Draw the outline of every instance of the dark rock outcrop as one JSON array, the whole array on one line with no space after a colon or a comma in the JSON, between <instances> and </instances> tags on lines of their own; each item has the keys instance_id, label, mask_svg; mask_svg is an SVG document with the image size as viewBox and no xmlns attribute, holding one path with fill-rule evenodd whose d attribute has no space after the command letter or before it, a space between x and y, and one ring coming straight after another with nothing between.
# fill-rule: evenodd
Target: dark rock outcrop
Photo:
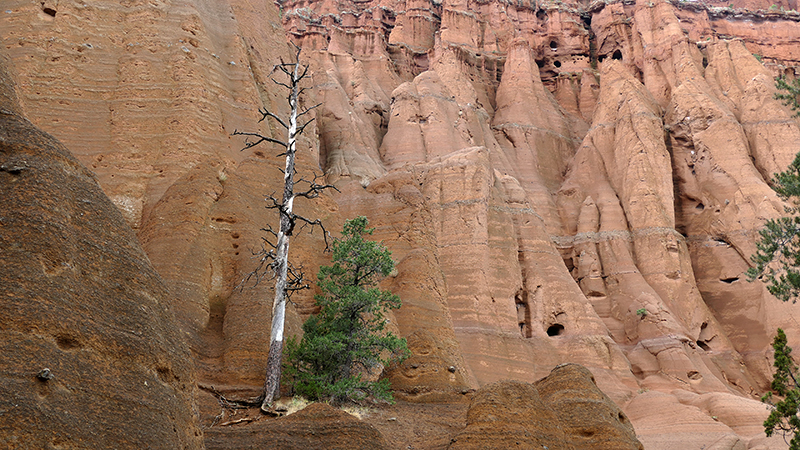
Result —
<instances>
[{"instance_id":1,"label":"dark rock outcrop","mask_svg":"<svg viewBox=\"0 0 800 450\"><path fill-rule=\"evenodd\" d=\"M0 448L27 449L73 448L158 449L199 449L203 447L193 396L195 382L191 356L169 308L169 293L119 211L101 189L93 173L80 164L59 141L35 127L22 116L3 60L0 56L0 247L0 433Z\"/></svg>"}]
</instances>

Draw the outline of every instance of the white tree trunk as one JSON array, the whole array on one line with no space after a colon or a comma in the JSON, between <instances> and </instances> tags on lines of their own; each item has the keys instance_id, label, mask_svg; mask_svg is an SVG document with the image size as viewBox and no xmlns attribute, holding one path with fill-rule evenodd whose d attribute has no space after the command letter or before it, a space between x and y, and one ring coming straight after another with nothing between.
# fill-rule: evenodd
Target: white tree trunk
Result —
<instances>
[{"instance_id":1,"label":"white tree trunk","mask_svg":"<svg viewBox=\"0 0 800 450\"><path fill-rule=\"evenodd\" d=\"M267 411L271 406L274 400L280 398L280 386L284 332L287 288L289 241L294 224L292 218L292 212L294 197L294 180L298 105L300 74L299 52L298 59L294 66L291 83L292 90L289 99L291 110L288 133L282 204L280 211L280 230L278 234L277 249L274 268L276 275L275 294L272 311L271 335L264 390L264 399L260 409Z\"/></svg>"}]
</instances>

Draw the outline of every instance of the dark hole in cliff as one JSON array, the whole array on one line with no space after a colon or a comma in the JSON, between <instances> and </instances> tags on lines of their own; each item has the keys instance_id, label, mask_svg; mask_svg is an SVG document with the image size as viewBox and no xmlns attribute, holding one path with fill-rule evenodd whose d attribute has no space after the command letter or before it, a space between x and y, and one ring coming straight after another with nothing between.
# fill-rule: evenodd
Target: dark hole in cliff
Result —
<instances>
[{"instance_id":1,"label":"dark hole in cliff","mask_svg":"<svg viewBox=\"0 0 800 450\"><path fill-rule=\"evenodd\" d=\"M531 317L528 300L528 293L525 289L520 289L515 296L515 307L516 307L518 323L521 335L525 338L531 338L532 336Z\"/></svg>"},{"instance_id":2,"label":"dark hole in cliff","mask_svg":"<svg viewBox=\"0 0 800 450\"><path fill-rule=\"evenodd\" d=\"M208 322L205 329L221 337L224 333L223 327L227 308L226 302L223 298L215 297L210 303Z\"/></svg>"},{"instance_id":3,"label":"dark hole in cliff","mask_svg":"<svg viewBox=\"0 0 800 450\"><path fill-rule=\"evenodd\" d=\"M739 280L739 278L737 277L729 277L731 278L727 278L721 279L719 280L725 283L730 284L734 282Z\"/></svg>"},{"instance_id":4,"label":"dark hole in cliff","mask_svg":"<svg viewBox=\"0 0 800 450\"><path fill-rule=\"evenodd\" d=\"M70 350L83 347L76 337L66 334L62 334L55 337L56 343L59 348L63 350Z\"/></svg>"},{"instance_id":5,"label":"dark hole in cliff","mask_svg":"<svg viewBox=\"0 0 800 450\"><path fill-rule=\"evenodd\" d=\"M542 9L538 9L540 10L537 10L536 15L537 19L542 20L542 21L547 19L548 15L546 11Z\"/></svg>"},{"instance_id":6,"label":"dark hole in cliff","mask_svg":"<svg viewBox=\"0 0 800 450\"><path fill-rule=\"evenodd\" d=\"M710 348L704 341L698 341L700 340L696 341L697 346L704 350L704 351L708 351L712 350Z\"/></svg>"},{"instance_id":7,"label":"dark hole in cliff","mask_svg":"<svg viewBox=\"0 0 800 450\"><path fill-rule=\"evenodd\" d=\"M706 68L707 68L708 64L708 60L707 57L704 56L702 62L703 67Z\"/></svg>"},{"instance_id":8,"label":"dark hole in cliff","mask_svg":"<svg viewBox=\"0 0 800 450\"><path fill-rule=\"evenodd\" d=\"M558 68L562 67L561 66L561 62L559 61L554 61L554 66Z\"/></svg>"},{"instance_id":9,"label":"dark hole in cliff","mask_svg":"<svg viewBox=\"0 0 800 450\"><path fill-rule=\"evenodd\" d=\"M690 371L688 372L687 373L687 378L697 381L702 380L703 376L697 371Z\"/></svg>"},{"instance_id":10,"label":"dark hole in cliff","mask_svg":"<svg viewBox=\"0 0 800 450\"><path fill-rule=\"evenodd\" d=\"M558 47L557 42L553 40L554 41L550 41L549 46L552 50L556 50Z\"/></svg>"},{"instance_id":11,"label":"dark hole in cliff","mask_svg":"<svg viewBox=\"0 0 800 450\"><path fill-rule=\"evenodd\" d=\"M56 15L56 10L52 8L48 7L43 7L43 9L42 9L44 13L52 17L55 17Z\"/></svg>"},{"instance_id":12,"label":"dark hole in cliff","mask_svg":"<svg viewBox=\"0 0 800 450\"><path fill-rule=\"evenodd\" d=\"M598 58L598 62L602 62L601 63L605 60L606 56L604 55L600 55Z\"/></svg>"},{"instance_id":13,"label":"dark hole in cliff","mask_svg":"<svg viewBox=\"0 0 800 450\"><path fill-rule=\"evenodd\" d=\"M698 203L695 208L699 210L703 210L705 207L703 203Z\"/></svg>"},{"instance_id":14,"label":"dark hole in cliff","mask_svg":"<svg viewBox=\"0 0 800 450\"><path fill-rule=\"evenodd\" d=\"M618 415L618 420L622 423L624 424L625 423L627 419L625 415L621 412Z\"/></svg>"},{"instance_id":15,"label":"dark hole in cliff","mask_svg":"<svg viewBox=\"0 0 800 450\"><path fill-rule=\"evenodd\" d=\"M544 60L536 60L536 63L539 69L543 68L545 64Z\"/></svg>"},{"instance_id":16,"label":"dark hole in cliff","mask_svg":"<svg viewBox=\"0 0 800 450\"><path fill-rule=\"evenodd\" d=\"M612 59L617 60L622 60L622 54L620 50L615 50L613 54L612 55Z\"/></svg>"},{"instance_id":17,"label":"dark hole in cliff","mask_svg":"<svg viewBox=\"0 0 800 450\"><path fill-rule=\"evenodd\" d=\"M548 328L546 332L548 336L556 336L561 335L563 334L565 329L563 325L557 323L552 325Z\"/></svg>"}]
</instances>

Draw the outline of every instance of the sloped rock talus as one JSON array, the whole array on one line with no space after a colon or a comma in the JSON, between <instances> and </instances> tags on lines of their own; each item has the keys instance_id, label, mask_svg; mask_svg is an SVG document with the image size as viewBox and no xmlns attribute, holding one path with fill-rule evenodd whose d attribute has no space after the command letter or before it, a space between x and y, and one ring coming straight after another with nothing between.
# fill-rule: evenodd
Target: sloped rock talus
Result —
<instances>
[{"instance_id":1,"label":"sloped rock talus","mask_svg":"<svg viewBox=\"0 0 800 450\"><path fill-rule=\"evenodd\" d=\"M103 193L94 175L74 158L58 140L36 128L22 116L4 61L0 58L0 191L3 201L0 207L0 285L2 289L0 336L0 447L14 449L72 448L181 449L203 449L193 394L197 386L190 352L170 308L169 293L119 211Z\"/></svg>"}]
</instances>

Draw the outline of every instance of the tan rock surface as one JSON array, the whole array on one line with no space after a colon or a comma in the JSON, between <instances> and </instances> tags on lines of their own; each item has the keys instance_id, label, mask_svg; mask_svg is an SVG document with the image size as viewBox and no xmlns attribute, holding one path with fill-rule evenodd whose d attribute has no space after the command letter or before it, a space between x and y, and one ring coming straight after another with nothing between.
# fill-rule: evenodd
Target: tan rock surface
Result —
<instances>
[{"instance_id":1,"label":"tan rock surface","mask_svg":"<svg viewBox=\"0 0 800 450\"><path fill-rule=\"evenodd\" d=\"M644 448L638 441L630 422L622 411L596 387L592 373L577 364L558 365L549 375L533 384L511 381L501 381L482 387L473 397L468 411L466 428L453 439L448 449L548 448L553 449L623 449L640 450Z\"/></svg>"},{"instance_id":2,"label":"tan rock surface","mask_svg":"<svg viewBox=\"0 0 800 450\"><path fill-rule=\"evenodd\" d=\"M558 365L547 377L537 381L535 385L543 402L555 412L567 438L575 448L588 449L620 449L643 450L644 448L638 440L630 421L616 404L597 387L594 377L586 368L576 364Z\"/></svg>"},{"instance_id":3,"label":"tan rock surface","mask_svg":"<svg viewBox=\"0 0 800 450\"><path fill-rule=\"evenodd\" d=\"M454 437L447 449L479 449L532 448L574 449L573 445L569 442L557 415L540 398L536 388L533 384L515 381L502 381L486 385L476 393L471 402L467 415L467 426L465 430Z\"/></svg>"}]
</instances>

